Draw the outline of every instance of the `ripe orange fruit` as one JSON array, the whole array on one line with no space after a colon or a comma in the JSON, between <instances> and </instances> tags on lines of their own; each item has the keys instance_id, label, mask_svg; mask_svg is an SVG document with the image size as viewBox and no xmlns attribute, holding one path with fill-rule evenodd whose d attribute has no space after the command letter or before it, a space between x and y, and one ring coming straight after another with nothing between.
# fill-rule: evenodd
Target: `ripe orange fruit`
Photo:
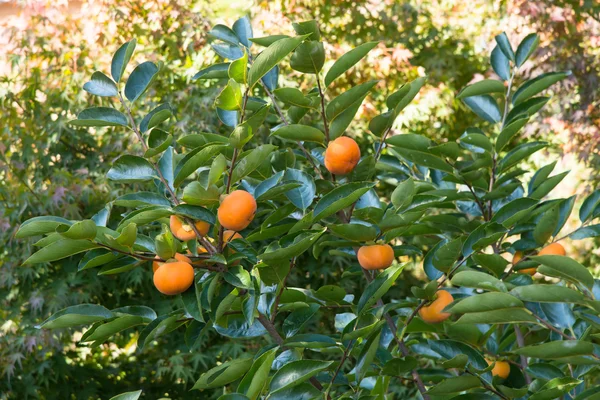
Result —
<instances>
[{"instance_id":1,"label":"ripe orange fruit","mask_svg":"<svg viewBox=\"0 0 600 400\"><path fill-rule=\"evenodd\" d=\"M494 376L498 376L503 379L506 379L510 373L510 365L508 362L504 361L499 361L499 360L495 362L495 365L491 371L492 375ZM494 362L486 358L486 362L490 365Z\"/></svg>"},{"instance_id":2,"label":"ripe orange fruit","mask_svg":"<svg viewBox=\"0 0 600 400\"><path fill-rule=\"evenodd\" d=\"M516 251L514 255L512 261L513 266L517 264L523 257L523 252L519 251ZM532 276L537 272L537 268L533 266L533 268L522 269L517 271L519 273L528 274Z\"/></svg>"},{"instance_id":3,"label":"ripe orange fruit","mask_svg":"<svg viewBox=\"0 0 600 400\"><path fill-rule=\"evenodd\" d=\"M566 251L564 247L561 244L557 243L553 243L549 245L543 248L543 249L537 254L541 256L544 255L559 255L564 256L566 255Z\"/></svg>"},{"instance_id":4,"label":"ripe orange fruit","mask_svg":"<svg viewBox=\"0 0 600 400\"><path fill-rule=\"evenodd\" d=\"M395 257L393 248L387 244L383 245L373 245L360 247L357 253L358 260L361 267L367 270L387 269L392 263Z\"/></svg>"},{"instance_id":5,"label":"ripe orange fruit","mask_svg":"<svg viewBox=\"0 0 600 400\"><path fill-rule=\"evenodd\" d=\"M220 224L226 229L236 231L240 231L246 228L253 220L257 207L254 197L248 192L241 190L237 190L232 192L223 199L218 209L218 219Z\"/></svg>"},{"instance_id":6,"label":"ripe orange fruit","mask_svg":"<svg viewBox=\"0 0 600 400\"><path fill-rule=\"evenodd\" d=\"M194 283L194 269L188 262L182 261L174 261L172 262L165 262L155 271L153 281L156 288L162 293L166 295L176 295L184 292Z\"/></svg>"},{"instance_id":7,"label":"ripe orange fruit","mask_svg":"<svg viewBox=\"0 0 600 400\"><path fill-rule=\"evenodd\" d=\"M356 142L351 138L342 136L330 142L324 154L324 162L327 170L333 174L340 175L344 175L350 173L355 167L359 161L361 156L360 149Z\"/></svg>"},{"instance_id":8,"label":"ripe orange fruit","mask_svg":"<svg viewBox=\"0 0 600 400\"><path fill-rule=\"evenodd\" d=\"M182 241L188 241L194 239L196 235L192 227L188 223L178 216L174 215L171 215L170 220L170 229L173 235L178 239ZM209 222L201 221L196 221L195 226L203 237L208 233L210 226Z\"/></svg>"},{"instance_id":9,"label":"ripe orange fruit","mask_svg":"<svg viewBox=\"0 0 600 400\"><path fill-rule=\"evenodd\" d=\"M240 234L232 230L225 230L223 234L223 239L225 244L233 240L242 238L244 237Z\"/></svg>"},{"instance_id":10,"label":"ripe orange fruit","mask_svg":"<svg viewBox=\"0 0 600 400\"><path fill-rule=\"evenodd\" d=\"M426 322L431 323L440 323L449 318L451 314L449 313L442 312L443 309L453 301L453 296L448 292L444 290L437 291L435 300L431 302L430 306L425 306L420 309L419 312L420 317Z\"/></svg>"}]
</instances>

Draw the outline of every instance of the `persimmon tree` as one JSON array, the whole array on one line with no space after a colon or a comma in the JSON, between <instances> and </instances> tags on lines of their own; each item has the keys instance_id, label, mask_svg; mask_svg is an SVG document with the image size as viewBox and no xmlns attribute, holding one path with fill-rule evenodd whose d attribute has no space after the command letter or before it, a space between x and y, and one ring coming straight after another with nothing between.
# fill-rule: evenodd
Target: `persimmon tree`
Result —
<instances>
[{"instance_id":1,"label":"persimmon tree","mask_svg":"<svg viewBox=\"0 0 600 400\"><path fill-rule=\"evenodd\" d=\"M519 132L550 98L541 93L570 73L557 71L525 80L521 68L538 45L537 35L526 36L514 50L506 34L498 35L490 60L495 75L467 86L456 96L482 120L481 126L468 129L456 142L435 143L422 135L392 132L397 115L416 97L427 79L419 77L387 96L387 108L369 122L369 132L358 142L345 134L365 98L374 90L376 81L364 82L334 97L327 95L337 78L356 66L377 43L363 43L334 62L324 74L325 51L316 21L292 24L297 36L280 35L254 38L247 17L231 26L217 25L211 31L213 50L226 60L198 72L194 78L222 85L213 105L223 125L223 132L196 132L176 138L160 127L177 112L167 104L144 110L144 92L160 75L161 65L146 61L127 72L136 46L135 39L122 45L113 56L109 74L97 71L83 88L92 95L112 98L111 106L83 109L71 125L126 130L139 139L141 152L123 155L113 162L107 178L129 191L109 203L90 220L74 221L57 216L36 217L23 223L17 237L43 236L26 264L47 263L76 255L80 271L97 267L100 280L137 268L154 270L154 285L171 303L172 311L159 314L141 302L110 310L99 304L83 304L63 309L38 325L42 330L87 326L80 343L97 347L128 328L138 332L138 351L155 342L168 341L170 331L185 329L186 342L192 352L207 331L254 346L254 356L226 360L198 378L193 390L217 390L222 399L369 399L419 396L425 399L448 398L589 398L597 392L591 372L598 363L596 336L599 331L600 289L589 270L567 254L561 243L599 235L600 227L592 222L600 215L600 191L585 198L579 211L580 227L573 232L561 232L575 205L575 197L552 199L545 198L567 173L551 175L555 162L531 172L526 159L548 144L521 140ZM348 261L336 284L315 287L287 284L291 275L306 279L304 265L315 260L320 269L338 268L327 262L331 254ZM279 75L290 70L304 75L311 88L279 87ZM412 281L403 297L397 287ZM340 283L351 281L354 290L346 291ZM141 120L134 118L139 109L146 112Z\"/></svg>"}]
</instances>

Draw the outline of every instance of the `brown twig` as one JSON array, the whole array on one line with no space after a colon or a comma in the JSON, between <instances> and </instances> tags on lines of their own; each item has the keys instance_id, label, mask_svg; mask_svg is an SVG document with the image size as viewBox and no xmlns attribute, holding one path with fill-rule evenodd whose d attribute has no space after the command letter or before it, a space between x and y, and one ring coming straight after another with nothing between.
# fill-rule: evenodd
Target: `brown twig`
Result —
<instances>
[{"instance_id":1,"label":"brown twig","mask_svg":"<svg viewBox=\"0 0 600 400\"><path fill-rule=\"evenodd\" d=\"M523 355L520 355L520 363L522 371L528 385L531 384L531 379L526 372L528 365L527 357ZM524 337L517 324L515 324L514 327L515 334L518 346L521 348L525 346Z\"/></svg>"},{"instance_id":2,"label":"brown twig","mask_svg":"<svg viewBox=\"0 0 600 400\"><path fill-rule=\"evenodd\" d=\"M322 89L319 76L317 73L316 77L317 85L320 98L321 108L321 112L322 118L324 125L326 145L329 143L330 139L329 127L326 115L325 106L325 98Z\"/></svg>"}]
</instances>

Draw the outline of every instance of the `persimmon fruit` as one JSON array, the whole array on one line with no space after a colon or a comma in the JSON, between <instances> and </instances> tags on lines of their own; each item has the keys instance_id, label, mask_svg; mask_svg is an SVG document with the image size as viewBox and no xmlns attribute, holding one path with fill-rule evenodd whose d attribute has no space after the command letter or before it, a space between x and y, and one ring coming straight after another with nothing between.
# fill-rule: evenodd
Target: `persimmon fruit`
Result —
<instances>
[{"instance_id":1,"label":"persimmon fruit","mask_svg":"<svg viewBox=\"0 0 600 400\"><path fill-rule=\"evenodd\" d=\"M432 323L439 323L449 318L451 314L442 311L446 306L453 302L453 296L448 292L444 290L439 290L436 294L436 298L427 306L422 307L419 311L419 315L425 322Z\"/></svg>"},{"instance_id":2,"label":"persimmon fruit","mask_svg":"<svg viewBox=\"0 0 600 400\"><path fill-rule=\"evenodd\" d=\"M497 376L503 379L505 379L509 376L510 372L510 365L508 362L504 361L498 361L495 361L495 364L491 372L493 376ZM486 362L490 365L494 362L486 358Z\"/></svg>"},{"instance_id":3,"label":"persimmon fruit","mask_svg":"<svg viewBox=\"0 0 600 400\"><path fill-rule=\"evenodd\" d=\"M543 248L538 254L539 256L548 255L557 255L564 256L566 255L566 251L564 247L561 244L557 243L553 243Z\"/></svg>"},{"instance_id":4,"label":"persimmon fruit","mask_svg":"<svg viewBox=\"0 0 600 400\"><path fill-rule=\"evenodd\" d=\"M219 222L225 229L235 231L240 231L244 229L252 222L257 208L257 204L253 196L248 192L241 190L236 190L225 196L220 205L217 212Z\"/></svg>"},{"instance_id":5,"label":"persimmon fruit","mask_svg":"<svg viewBox=\"0 0 600 400\"><path fill-rule=\"evenodd\" d=\"M156 288L162 293L166 295L176 295L184 292L194 283L194 270L190 263L183 261L174 261L172 262L165 262L155 271L153 281Z\"/></svg>"},{"instance_id":6,"label":"persimmon fruit","mask_svg":"<svg viewBox=\"0 0 600 400\"><path fill-rule=\"evenodd\" d=\"M335 175L345 175L351 172L356 166L360 159L361 153L358 144L351 138L343 136L329 142L328 146L324 154L324 162L328 171Z\"/></svg>"},{"instance_id":7,"label":"persimmon fruit","mask_svg":"<svg viewBox=\"0 0 600 400\"><path fill-rule=\"evenodd\" d=\"M513 256L512 263L514 267L523 257L523 252L517 250ZM527 274L533 276L537 271L537 267L532 267L534 268L529 268L523 269L516 271L519 273Z\"/></svg>"},{"instance_id":8,"label":"persimmon fruit","mask_svg":"<svg viewBox=\"0 0 600 400\"><path fill-rule=\"evenodd\" d=\"M180 217L175 215L171 215L170 220L170 229L173 235L178 239L182 241L188 241L193 239L197 236L192 226ZM203 221L198 221L194 223L196 228L202 236L206 236L210 228L210 223Z\"/></svg>"},{"instance_id":9,"label":"persimmon fruit","mask_svg":"<svg viewBox=\"0 0 600 400\"><path fill-rule=\"evenodd\" d=\"M360 247L357 253L358 260L361 267L367 270L376 270L388 268L393 262L395 257L393 248L387 244L382 245L369 245Z\"/></svg>"}]
</instances>

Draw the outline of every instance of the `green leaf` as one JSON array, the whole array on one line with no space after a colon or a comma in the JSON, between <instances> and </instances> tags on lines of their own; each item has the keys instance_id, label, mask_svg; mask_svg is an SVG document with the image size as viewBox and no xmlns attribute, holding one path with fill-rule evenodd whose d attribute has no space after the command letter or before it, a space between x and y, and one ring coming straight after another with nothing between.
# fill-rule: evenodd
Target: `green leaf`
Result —
<instances>
[{"instance_id":1,"label":"green leaf","mask_svg":"<svg viewBox=\"0 0 600 400\"><path fill-rule=\"evenodd\" d=\"M367 311L374 304L389 290L399 276L405 265L394 265L391 267L386 269L375 278L366 288L359 299L357 307L357 314L360 315Z\"/></svg>"},{"instance_id":2,"label":"green leaf","mask_svg":"<svg viewBox=\"0 0 600 400\"><path fill-rule=\"evenodd\" d=\"M594 224L596 225L592 225L577 229L569 235L570 238L574 240L579 240L591 237L596 237L600 236L600 224Z\"/></svg>"},{"instance_id":3,"label":"green leaf","mask_svg":"<svg viewBox=\"0 0 600 400\"><path fill-rule=\"evenodd\" d=\"M144 133L163 122L172 116L172 110L169 103L163 103L155 108L149 113L144 117L140 124L140 132Z\"/></svg>"},{"instance_id":4,"label":"green leaf","mask_svg":"<svg viewBox=\"0 0 600 400\"><path fill-rule=\"evenodd\" d=\"M82 325L86 325L107 319L112 318L113 314L103 306L91 304L80 304L82 305L71 306L57 312L35 328L42 329L51 329L64 328Z\"/></svg>"},{"instance_id":5,"label":"green leaf","mask_svg":"<svg viewBox=\"0 0 600 400\"><path fill-rule=\"evenodd\" d=\"M297 35L309 35L306 40L312 41L316 41L320 40L320 31L318 26L318 22L315 20L309 20L304 22L296 23L292 23L293 28Z\"/></svg>"},{"instance_id":6,"label":"green leaf","mask_svg":"<svg viewBox=\"0 0 600 400\"><path fill-rule=\"evenodd\" d=\"M57 228L57 232L59 232L63 237L71 239L94 239L96 235L97 228L94 220L87 220L79 221L70 226L64 225L59 225Z\"/></svg>"},{"instance_id":7,"label":"green leaf","mask_svg":"<svg viewBox=\"0 0 600 400\"><path fill-rule=\"evenodd\" d=\"M591 217L595 217L596 213L594 212L600 203L600 190L596 190L588 196L583 202L579 211L579 218L582 223L586 222Z\"/></svg>"},{"instance_id":8,"label":"green leaf","mask_svg":"<svg viewBox=\"0 0 600 400\"><path fill-rule=\"evenodd\" d=\"M114 80L118 83L121 79L128 63L129 62L134 51L136 46L136 39L132 39L121 46L119 48L115 53L112 59L111 66L111 74Z\"/></svg>"},{"instance_id":9,"label":"green leaf","mask_svg":"<svg viewBox=\"0 0 600 400\"><path fill-rule=\"evenodd\" d=\"M265 352L255 359L251 367L238 386L237 391L238 391L246 395L250 400L254 400L258 399L267 381L271 367L276 355L278 348L276 347Z\"/></svg>"},{"instance_id":10,"label":"green leaf","mask_svg":"<svg viewBox=\"0 0 600 400\"><path fill-rule=\"evenodd\" d=\"M478 250L482 249L490 245L500 239L508 231L505 227L495 222L490 222L488 223L484 223L473 230L466 240L463 247L463 256L466 257L472 254Z\"/></svg>"},{"instance_id":11,"label":"green leaf","mask_svg":"<svg viewBox=\"0 0 600 400\"><path fill-rule=\"evenodd\" d=\"M212 37L223 41L233 45L239 45L239 39L235 33L228 27L222 24L216 24L207 34Z\"/></svg>"},{"instance_id":12,"label":"green leaf","mask_svg":"<svg viewBox=\"0 0 600 400\"><path fill-rule=\"evenodd\" d=\"M498 164L499 172L504 172L519 162L533 154L539 150L547 146L547 142L527 142L519 145L507 153L505 157L500 160Z\"/></svg>"},{"instance_id":13,"label":"green leaf","mask_svg":"<svg viewBox=\"0 0 600 400\"><path fill-rule=\"evenodd\" d=\"M556 399L567 393L576 387L584 381L569 377L558 377L560 378L555 378L549 381L545 384L535 393L528 399L532 400L549 400Z\"/></svg>"},{"instance_id":14,"label":"green leaf","mask_svg":"<svg viewBox=\"0 0 600 400\"><path fill-rule=\"evenodd\" d=\"M509 40L505 32L503 32L495 37L495 39L502 52L509 60L514 61L515 59L514 52L511 45Z\"/></svg>"},{"instance_id":15,"label":"green leaf","mask_svg":"<svg viewBox=\"0 0 600 400\"><path fill-rule=\"evenodd\" d=\"M257 38L250 38L249 40L254 43L255 43L260 46L267 47L268 47L277 41L282 40L280 39L291 38L287 35L272 35L270 36L263 37Z\"/></svg>"},{"instance_id":16,"label":"green leaf","mask_svg":"<svg viewBox=\"0 0 600 400\"><path fill-rule=\"evenodd\" d=\"M347 224L329 225L328 228L330 230L336 235L348 240L360 242L365 242L369 241L374 240L377 235L377 231L374 227L361 224L357 223L349 223Z\"/></svg>"},{"instance_id":17,"label":"green leaf","mask_svg":"<svg viewBox=\"0 0 600 400\"><path fill-rule=\"evenodd\" d=\"M311 175L303 171L291 168L287 168L285 171L282 182L290 181L295 182L299 182L303 185L287 192L286 191L286 196L291 202L295 206L300 209L305 210L313 203L316 192L316 186Z\"/></svg>"},{"instance_id":18,"label":"green leaf","mask_svg":"<svg viewBox=\"0 0 600 400\"><path fill-rule=\"evenodd\" d=\"M516 106L508 113L506 122L509 123L514 120L519 118L525 114L531 117L541 109L550 99L550 97L535 97L530 99L523 102Z\"/></svg>"},{"instance_id":19,"label":"green leaf","mask_svg":"<svg viewBox=\"0 0 600 400\"><path fill-rule=\"evenodd\" d=\"M502 129L496 141L496 151L500 152L523 127L528 121L530 117L526 116L525 117L516 119Z\"/></svg>"},{"instance_id":20,"label":"green leaf","mask_svg":"<svg viewBox=\"0 0 600 400\"><path fill-rule=\"evenodd\" d=\"M499 77L504 81L509 81L511 73L510 68L509 58L506 57L499 46L495 46L491 54L491 63L494 70Z\"/></svg>"},{"instance_id":21,"label":"green leaf","mask_svg":"<svg viewBox=\"0 0 600 400\"><path fill-rule=\"evenodd\" d=\"M241 358L225 362L213 368L201 375L192 388L192 390L202 390L222 387L241 378L251 367L253 362L252 358Z\"/></svg>"},{"instance_id":22,"label":"green leaf","mask_svg":"<svg viewBox=\"0 0 600 400\"><path fill-rule=\"evenodd\" d=\"M317 313L320 308L318 304L311 304L307 307L303 307L295 310L291 312L285 320L282 327L286 338L292 337L298 333L308 321L314 317ZM283 293L290 293L285 291L285 288ZM286 302L290 302L287 299ZM302 336L299 337L302 339Z\"/></svg>"},{"instance_id":23,"label":"green leaf","mask_svg":"<svg viewBox=\"0 0 600 400\"><path fill-rule=\"evenodd\" d=\"M291 234L283 237L277 242L272 242L260 256L261 260L267 264L280 262L283 260L288 260L301 254L310 248L323 233L324 233L325 229L318 231L304 231L298 234Z\"/></svg>"},{"instance_id":24,"label":"green leaf","mask_svg":"<svg viewBox=\"0 0 600 400\"><path fill-rule=\"evenodd\" d=\"M382 375L391 376L401 376L406 373L411 371L419 366L418 365L417 361L414 357L409 356L402 358L394 358L386 362L381 372Z\"/></svg>"},{"instance_id":25,"label":"green leaf","mask_svg":"<svg viewBox=\"0 0 600 400\"><path fill-rule=\"evenodd\" d=\"M228 72L230 63L226 62L227 63L220 63L214 64L197 72L192 78L193 80L200 79L223 79L228 78Z\"/></svg>"},{"instance_id":26,"label":"green leaf","mask_svg":"<svg viewBox=\"0 0 600 400\"><path fill-rule=\"evenodd\" d=\"M231 182L235 183L251 173L261 165L277 147L269 144L264 144L252 150L245 157L238 161L232 173Z\"/></svg>"},{"instance_id":27,"label":"green leaf","mask_svg":"<svg viewBox=\"0 0 600 400\"><path fill-rule=\"evenodd\" d=\"M21 224L15 236L18 239L54 232L55 232L58 227L62 225L71 226L72 222L61 217L49 216L40 216L29 219Z\"/></svg>"},{"instance_id":28,"label":"green leaf","mask_svg":"<svg viewBox=\"0 0 600 400\"><path fill-rule=\"evenodd\" d=\"M138 400L142 392L142 390L137 390L139 391L134 391L122 393L109 399L110 400Z\"/></svg>"},{"instance_id":29,"label":"green leaf","mask_svg":"<svg viewBox=\"0 0 600 400\"><path fill-rule=\"evenodd\" d=\"M594 279L589 270L578 262L569 257L556 255L545 255L529 257L533 260L542 264L538 269L538 272L553 277L562 278L575 283L580 283L590 289L594 286Z\"/></svg>"},{"instance_id":30,"label":"green leaf","mask_svg":"<svg viewBox=\"0 0 600 400\"><path fill-rule=\"evenodd\" d=\"M118 258L114 253L108 250L104 249L93 249L85 254L81 260L78 266L78 271L92 268L106 264Z\"/></svg>"},{"instance_id":31,"label":"green leaf","mask_svg":"<svg viewBox=\"0 0 600 400\"><path fill-rule=\"evenodd\" d=\"M116 160L107 174L107 178L111 180L123 183L143 182L154 179L159 179L154 168L147 160L141 157L130 155L123 155Z\"/></svg>"},{"instance_id":32,"label":"green leaf","mask_svg":"<svg viewBox=\"0 0 600 400\"><path fill-rule=\"evenodd\" d=\"M60 239L39 250L29 257L23 264L24 265L41 263L55 261L61 259L92 249L99 247L98 245L87 240Z\"/></svg>"},{"instance_id":33,"label":"green leaf","mask_svg":"<svg viewBox=\"0 0 600 400\"><path fill-rule=\"evenodd\" d=\"M314 216L313 223L334 214L343 209L350 206L371 188L375 185L370 182L352 182L340 186L332 190L321 198L317 203L314 209Z\"/></svg>"},{"instance_id":34,"label":"green leaf","mask_svg":"<svg viewBox=\"0 0 600 400\"><path fill-rule=\"evenodd\" d=\"M332 121L344 111L350 107L356 102L357 98L361 98L367 94L375 85L378 81L373 80L353 87L334 98L327 104L326 111L327 120Z\"/></svg>"},{"instance_id":35,"label":"green leaf","mask_svg":"<svg viewBox=\"0 0 600 400\"><path fill-rule=\"evenodd\" d=\"M124 257L113 261L103 266L98 273L99 276L106 275L110 275L122 273L129 271L135 268L144 262L131 257Z\"/></svg>"},{"instance_id":36,"label":"green leaf","mask_svg":"<svg viewBox=\"0 0 600 400\"><path fill-rule=\"evenodd\" d=\"M359 383L361 382L369 370L374 359L380 342L381 336L381 328L371 334L362 348L357 360L355 370L356 382Z\"/></svg>"},{"instance_id":37,"label":"green leaf","mask_svg":"<svg viewBox=\"0 0 600 400\"><path fill-rule=\"evenodd\" d=\"M248 86L251 88L274 67L305 40L310 35L303 35L301 36L281 39L274 42L256 57L248 73Z\"/></svg>"},{"instance_id":38,"label":"green leaf","mask_svg":"<svg viewBox=\"0 0 600 400\"><path fill-rule=\"evenodd\" d=\"M171 145L173 138L170 134L166 132L159 129L153 129L150 134L148 140L148 150L144 153L144 157L149 158L161 153L167 149Z\"/></svg>"},{"instance_id":39,"label":"green leaf","mask_svg":"<svg viewBox=\"0 0 600 400\"><path fill-rule=\"evenodd\" d=\"M543 284L518 286L511 290L509 293L524 301L532 302L567 303L582 303L585 299L584 295L574 290L564 286Z\"/></svg>"},{"instance_id":40,"label":"green leaf","mask_svg":"<svg viewBox=\"0 0 600 400\"><path fill-rule=\"evenodd\" d=\"M299 334L291 337L285 340L283 344L286 347L295 348L293 347L308 349L317 349L335 347L337 344L335 340L329 336L326 335L309 333L310 334Z\"/></svg>"},{"instance_id":41,"label":"green leaf","mask_svg":"<svg viewBox=\"0 0 600 400\"><path fill-rule=\"evenodd\" d=\"M395 151L403 157L408 160L416 164L441 171L451 174L454 172L453 167L446 162L441 158L424 151L421 151L403 148L396 148ZM401 136L406 136L404 135L398 135Z\"/></svg>"},{"instance_id":42,"label":"green leaf","mask_svg":"<svg viewBox=\"0 0 600 400\"><path fill-rule=\"evenodd\" d=\"M130 223L134 223L138 225L143 225L171 215L173 212L170 208L161 206L147 206L134 211L128 214L125 218L121 220L117 229L121 230L122 228L126 226Z\"/></svg>"},{"instance_id":43,"label":"green leaf","mask_svg":"<svg viewBox=\"0 0 600 400\"><path fill-rule=\"evenodd\" d=\"M488 292L490 293L477 294L467 297L451 305L449 311L454 314L458 314L491 311L501 309L516 308L514 307L524 308L522 301L510 294L499 292Z\"/></svg>"},{"instance_id":44,"label":"green leaf","mask_svg":"<svg viewBox=\"0 0 600 400\"><path fill-rule=\"evenodd\" d=\"M325 87L328 87L333 81L351 68L370 52L373 48L377 46L379 42L368 42L358 46L341 56L332 66L328 71L325 77L324 82Z\"/></svg>"},{"instance_id":45,"label":"green leaf","mask_svg":"<svg viewBox=\"0 0 600 400\"><path fill-rule=\"evenodd\" d=\"M253 44L249 41L253 37L253 33L250 20L248 16L243 16L235 21L232 27L233 30L236 35L241 43L248 48Z\"/></svg>"},{"instance_id":46,"label":"green leaf","mask_svg":"<svg viewBox=\"0 0 600 400\"><path fill-rule=\"evenodd\" d=\"M270 392L273 393L299 385L318 373L327 369L333 364L333 361L305 360L298 360L286 364L277 371L270 382Z\"/></svg>"},{"instance_id":47,"label":"green leaf","mask_svg":"<svg viewBox=\"0 0 600 400\"><path fill-rule=\"evenodd\" d=\"M455 323L458 324L501 324L524 323L535 323L537 322L536 318L529 313L525 308L509 308L507 309L500 309L482 312L476 312L465 314Z\"/></svg>"},{"instance_id":48,"label":"green leaf","mask_svg":"<svg viewBox=\"0 0 600 400\"><path fill-rule=\"evenodd\" d=\"M523 355L527 357L531 357L543 359L557 359L565 357L571 357L583 355L591 355L594 351L594 347L591 342L576 340L559 340L561 341L556 341L514 349L512 352L518 355Z\"/></svg>"},{"instance_id":49,"label":"green leaf","mask_svg":"<svg viewBox=\"0 0 600 400\"><path fill-rule=\"evenodd\" d=\"M195 172L201 167L209 164L215 155L220 153L229 146L217 144L215 145L209 145L205 147L195 149L187 154L177 165L175 168L175 173L174 186L177 187L181 185L185 179Z\"/></svg>"},{"instance_id":50,"label":"green leaf","mask_svg":"<svg viewBox=\"0 0 600 400\"><path fill-rule=\"evenodd\" d=\"M401 209L409 205L412 201L413 197L415 193L415 187L414 180L410 177L405 180L399 183L392 193L391 198L392 203L396 209Z\"/></svg>"},{"instance_id":51,"label":"green leaf","mask_svg":"<svg viewBox=\"0 0 600 400\"><path fill-rule=\"evenodd\" d=\"M285 139L297 141L307 141L312 142L323 143L325 139L325 135L319 129L306 125L294 124L290 124L273 131L271 135L277 136Z\"/></svg>"},{"instance_id":52,"label":"green leaf","mask_svg":"<svg viewBox=\"0 0 600 400\"><path fill-rule=\"evenodd\" d=\"M386 101L386 103L391 110L392 108L396 117L416 96L426 81L426 77L420 77L404 85L401 89L390 95Z\"/></svg>"},{"instance_id":53,"label":"green leaf","mask_svg":"<svg viewBox=\"0 0 600 400\"><path fill-rule=\"evenodd\" d=\"M485 79L466 86L455 98L460 99L467 97L482 95L492 93L504 93L506 89L503 82L497 80L491 79Z\"/></svg>"},{"instance_id":54,"label":"green leaf","mask_svg":"<svg viewBox=\"0 0 600 400\"><path fill-rule=\"evenodd\" d=\"M526 82L522 85L519 88L514 94L512 98L512 102L515 106L536 95L549 87L555 83L571 75L571 71L565 71L563 72L554 72L542 74Z\"/></svg>"},{"instance_id":55,"label":"green leaf","mask_svg":"<svg viewBox=\"0 0 600 400\"><path fill-rule=\"evenodd\" d=\"M479 95L463 98L462 100L472 111L480 117L487 121L492 123L496 123L500 121L502 117L498 106L495 99L489 95Z\"/></svg>"},{"instance_id":56,"label":"green leaf","mask_svg":"<svg viewBox=\"0 0 600 400\"><path fill-rule=\"evenodd\" d=\"M306 41L297 46L290 59L290 67L295 70L303 73L312 74L316 74L321 71L325 61L325 51L322 42L314 41Z\"/></svg>"},{"instance_id":57,"label":"green leaf","mask_svg":"<svg viewBox=\"0 0 600 400\"><path fill-rule=\"evenodd\" d=\"M279 88L274 90L273 93L277 98L283 102L299 107L306 108L313 108L311 100L303 94L300 90L295 88L286 87L284 88Z\"/></svg>"},{"instance_id":58,"label":"green leaf","mask_svg":"<svg viewBox=\"0 0 600 400\"><path fill-rule=\"evenodd\" d=\"M533 237L537 244L540 245L544 244L552 235L557 226L560 214L559 205L557 204L544 212L539 220L537 220L536 225L533 231Z\"/></svg>"},{"instance_id":59,"label":"green leaf","mask_svg":"<svg viewBox=\"0 0 600 400\"><path fill-rule=\"evenodd\" d=\"M457 376L459 377L445 378L442 382L431 388L426 392L429 394L436 395L440 395L456 393L475 388L482 386L480 379L476 376L468 375Z\"/></svg>"},{"instance_id":60,"label":"green leaf","mask_svg":"<svg viewBox=\"0 0 600 400\"><path fill-rule=\"evenodd\" d=\"M247 80L248 64L248 54L244 49L244 55L240 58L234 61L232 61L228 69L228 76L235 81L240 84L246 84Z\"/></svg>"},{"instance_id":61,"label":"green leaf","mask_svg":"<svg viewBox=\"0 0 600 400\"><path fill-rule=\"evenodd\" d=\"M480 253L476 254L473 254L472 257L477 264L485 268L494 273L497 277L501 275L504 271L509 262L503 258L503 257L497 254L489 254Z\"/></svg>"},{"instance_id":62,"label":"green leaf","mask_svg":"<svg viewBox=\"0 0 600 400\"><path fill-rule=\"evenodd\" d=\"M531 33L524 38L519 45L516 51L516 55L515 60L517 67L521 67L538 46L539 44L539 36L535 33Z\"/></svg>"},{"instance_id":63,"label":"green leaf","mask_svg":"<svg viewBox=\"0 0 600 400\"><path fill-rule=\"evenodd\" d=\"M185 202L192 205L205 206L209 206L214 205L219 203L219 198L220 194L218 188L214 185L209 186L206 190L199 181L193 181L188 185L184 189L182 199Z\"/></svg>"},{"instance_id":64,"label":"green leaf","mask_svg":"<svg viewBox=\"0 0 600 400\"><path fill-rule=\"evenodd\" d=\"M109 97L118 95L118 90L116 84L110 78L100 71L97 71L92 74L90 81L86 82L83 87L84 90L91 94L103 97Z\"/></svg>"},{"instance_id":65,"label":"green leaf","mask_svg":"<svg viewBox=\"0 0 600 400\"><path fill-rule=\"evenodd\" d=\"M80 112L78 115L76 120L69 121L70 125L89 127L124 126L128 126L128 120L126 116L120 112L110 107L91 107Z\"/></svg>"},{"instance_id":66,"label":"green leaf","mask_svg":"<svg viewBox=\"0 0 600 400\"><path fill-rule=\"evenodd\" d=\"M82 337L81 342L95 342L94 346L105 342L112 336L124 330L146 323L146 322L142 317L129 315L116 318L103 324L98 325L89 336L88 336L86 331L86 336Z\"/></svg>"},{"instance_id":67,"label":"green leaf","mask_svg":"<svg viewBox=\"0 0 600 400\"><path fill-rule=\"evenodd\" d=\"M138 65L133 71L129 77L126 83L124 92L126 97L132 102L133 102L143 95L156 76L159 71L159 67L152 62L148 61Z\"/></svg>"},{"instance_id":68,"label":"green leaf","mask_svg":"<svg viewBox=\"0 0 600 400\"><path fill-rule=\"evenodd\" d=\"M486 290L500 292L506 292L507 290L503 282L488 274L476 271L459 271L451 280L452 285L483 289Z\"/></svg>"},{"instance_id":69,"label":"green leaf","mask_svg":"<svg viewBox=\"0 0 600 400\"><path fill-rule=\"evenodd\" d=\"M522 222L525 217L529 216L532 210L537 206L538 202L537 200L528 198L518 198L508 203L498 210L491 221L502 224L504 227L509 228L517 223Z\"/></svg>"},{"instance_id":70,"label":"green leaf","mask_svg":"<svg viewBox=\"0 0 600 400\"><path fill-rule=\"evenodd\" d=\"M240 110L243 105L243 97L241 88L239 83L233 79L229 79L228 83L222 91L218 95L215 100L214 106L221 109L225 110L230 111Z\"/></svg>"}]
</instances>

